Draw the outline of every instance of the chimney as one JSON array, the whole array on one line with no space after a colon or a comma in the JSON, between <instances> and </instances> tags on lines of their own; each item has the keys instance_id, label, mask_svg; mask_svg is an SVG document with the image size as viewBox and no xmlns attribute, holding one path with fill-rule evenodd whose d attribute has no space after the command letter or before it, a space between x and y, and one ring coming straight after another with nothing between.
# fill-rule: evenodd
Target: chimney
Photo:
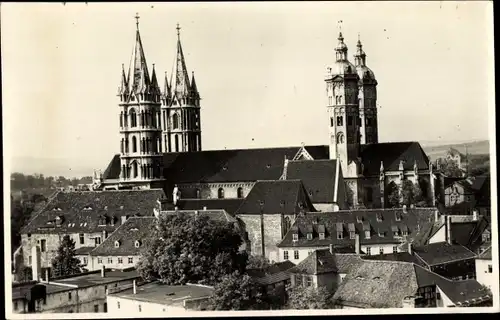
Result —
<instances>
[{"instance_id":1,"label":"chimney","mask_svg":"<svg viewBox=\"0 0 500 320\"><path fill-rule=\"evenodd\" d=\"M101 272L101 277L104 278L106 273L105 265L102 265Z\"/></svg>"},{"instance_id":2,"label":"chimney","mask_svg":"<svg viewBox=\"0 0 500 320\"><path fill-rule=\"evenodd\" d=\"M136 280L133 280L133 294L135 295L137 293L137 289Z\"/></svg>"},{"instance_id":3,"label":"chimney","mask_svg":"<svg viewBox=\"0 0 500 320\"><path fill-rule=\"evenodd\" d=\"M407 213L407 206L405 205L403 205L403 213Z\"/></svg>"},{"instance_id":4,"label":"chimney","mask_svg":"<svg viewBox=\"0 0 500 320\"><path fill-rule=\"evenodd\" d=\"M38 281L36 282L40 281L41 271L41 269L40 248L36 245L32 247L32 270L33 280Z\"/></svg>"},{"instance_id":5,"label":"chimney","mask_svg":"<svg viewBox=\"0 0 500 320\"><path fill-rule=\"evenodd\" d=\"M358 234L356 234L355 237L355 252L358 256L361 252L360 239L360 235Z\"/></svg>"},{"instance_id":6,"label":"chimney","mask_svg":"<svg viewBox=\"0 0 500 320\"><path fill-rule=\"evenodd\" d=\"M477 210L473 210L473 221L477 221L478 219L478 212Z\"/></svg>"},{"instance_id":7,"label":"chimney","mask_svg":"<svg viewBox=\"0 0 500 320\"><path fill-rule=\"evenodd\" d=\"M330 244L329 246L329 250L332 255L334 254L334 248L333 244Z\"/></svg>"},{"instance_id":8,"label":"chimney","mask_svg":"<svg viewBox=\"0 0 500 320\"><path fill-rule=\"evenodd\" d=\"M446 236L447 234L446 240L451 246L452 242L451 227L451 216L447 216L446 219Z\"/></svg>"},{"instance_id":9,"label":"chimney","mask_svg":"<svg viewBox=\"0 0 500 320\"><path fill-rule=\"evenodd\" d=\"M439 220L439 210L435 210L435 220L433 221L438 222Z\"/></svg>"},{"instance_id":10,"label":"chimney","mask_svg":"<svg viewBox=\"0 0 500 320\"><path fill-rule=\"evenodd\" d=\"M408 253L411 255L413 255L412 247L412 243L410 242L408 242Z\"/></svg>"},{"instance_id":11,"label":"chimney","mask_svg":"<svg viewBox=\"0 0 500 320\"><path fill-rule=\"evenodd\" d=\"M207 209L207 207L205 205L203 208L203 211L206 211Z\"/></svg>"},{"instance_id":12,"label":"chimney","mask_svg":"<svg viewBox=\"0 0 500 320\"><path fill-rule=\"evenodd\" d=\"M103 241L107 238L107 234L106 230L103 230L102 233L102 237Z\"/></svg>"}]
</instances>

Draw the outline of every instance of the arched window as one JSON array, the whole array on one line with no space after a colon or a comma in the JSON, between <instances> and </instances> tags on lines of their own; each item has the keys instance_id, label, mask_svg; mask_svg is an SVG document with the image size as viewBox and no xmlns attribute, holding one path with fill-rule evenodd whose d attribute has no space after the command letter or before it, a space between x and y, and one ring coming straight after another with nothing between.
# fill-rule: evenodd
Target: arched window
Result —
<instances>
[{"instance_id":1,"label":"arched window","mask_svg":"<svg viewBox=\"0 0 500 320\"><path fill-rule=\"evenodd\" d=\"M136 127L137 125L137 117L136 113L134 109L131 109L130 114L131 127Z\"/></svg>"},{"instance_id":2,"label":"arched window","mask_svg":"<svg viewBox=\"0 0 500 320\"><path fill-rule=\"evenodd\" d=\"M121 112L120 117L120 127L123 127L123 112Z\"/></svg>"},{"instance_id":3,"label":"arched window","mask_svg":"<svg viewBox=\"0 0 500 320\"><path fill-rule=\"evenodd\" d=\"M224 197L224 190L223 188L219 188L218 191L218 197L219 199L223 199Z\"/></svg>"},{"instance_id":4,"label":"arched window","mask_svg":"<svg viewBox=\"0 0 500 320\"><path fill-rule=\"evenodd\" d=\"M125 153L128 153L129 151L129 142L128 138L125 138Z\"/></svg>"},{"instance_id":5,"label":"arched window","mask_svg":"<svg viewBox=\"0 0 500 320\"><path fill-rule=\"evenodd\" d=\"M137 140L135 136L133 136L132 139L132 152L135 152L133 153L137 152Z\"/></svg>"},{"instance_id":6,"label":"arched window","mask_svg":"<svg viewBox=\"0 0 500 320\"><path fill-rule=\"evenodd\" d=\"M344 134L342 133L338 133L337 138L337 143L339 144L344 143Z\"/></svg>"},{"instance_id":7,"label":"arched window","mask_svg":"<svg viewBox=\"0 0 500 320\"><path fill-rule=\"evenodd\" d=\"M124 152L124 145L125 143L123 137L121 140L120 150L123 155Z\"/></svg>"},{"instance_id":8,"label":"arched window","mask_svg":"<svg viewBox=\"0 0 500 320\"><path fill-rule=\"evenodd\" d=\"M138 169L137 162L133 162L132 167L132 174L134 178L137 178L138 176Z\"/></svg>"},{"instance_id":9,"label":"arched window","mask_svg":"<svg viewBox=\"0 0 500 320\"><path fill-rule=\"evenodd\" d=\"M343 124L343 116L337 116L337 126L342 126Z\"/></svg>"},{"instance_id":10,"label":"arched window","mask_svg":"<svg viewBox=\"0 0 500 320\"><path fill-rule=\"evenodd\" d=\"M201 198L201 193L200 189L196 189L196 198L199 199Z\"/></svg>"},{"instance_id":11,"label":"arched window","mask_svg":"<svg viewBox=\"0 0 500 320\"><path fill-rule=\"evenodd\" d=\"M178 137L176 134L175 139L175 152L179 152L179 144Z\"/></svg>"},{"instance_id":12,"label":"arched window","mask_svg":"<svg viewBox=\"0 0 500 320\"><path fill-rule=\"evenodd\" d=\"M243 198L243 188L241 187L240 186L237 190L237 198Z\"/></svg>"},{"instance_id":13,"label":"arched window","mask_svg":"<svg viewBox=\"0 0 500 320\"><path fill-rule=\"evenodd\" d=\"M178 129L179 127L179 117L177 113L174 113L173 117L172 118L172 123L173 129Z\"/></svg>"}]
</instances>

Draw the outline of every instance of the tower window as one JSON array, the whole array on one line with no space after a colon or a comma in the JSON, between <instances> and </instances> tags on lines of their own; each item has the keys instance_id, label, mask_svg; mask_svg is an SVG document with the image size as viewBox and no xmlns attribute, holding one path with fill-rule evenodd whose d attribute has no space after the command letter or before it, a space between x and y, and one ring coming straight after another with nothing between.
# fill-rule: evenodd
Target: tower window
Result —
<instances>
[{"instance_id":1,"label":"tower window","mask_svg":"<svg viewBox=\"0 0 500 320\"><path fill-rule=\"evenodd\" d=\"M219 199L223 199L224 197L224 190L223 188L219 188L218 191L218 197Z\"/></svg>"},{"instance_id":2,"label":"tower window","mask_svg":"<svg viewBox=\"0 0 500 320\"><path fill-rule=\"evenodd\" d=\"M132 151L133 153L137 152L137 140L135 136L133 136L132 139Z\"/></svg>"},{"instance_id":3,"label":"tower window","mask_svg":"<svg viewBox=\"0 0 500 320\"><path fill-rule=\"evenodd\" d=\"M137 162L133 162L132 167L132 169L133 173L132 173L134 178L137 178L138 176L138 169Z\"/></svg>"},{"instance_id":4,"label":"tower window","mask_svg":"<svg viewBox=\"0 0 500 320\"><path fill-rule=\"evenodd\" d=\"M177 113L174 113L173 117L172 118L172 123L173 129L178 129L179 127L179 117Z\"/></svg>"},{"instance_id":5,"label":"tower window","mask_svg":"<svg viewBox=\"0 0 500 320\"><path fill-rule=\"evenodd\" d=\"M334 125L334 119L332 116L330 119L330 126L333 127Z\"/></svg>"},{"instance_id":6,"label":"tower window","mask_svg":"<svg viewBox=\"0 0 500 320\"><path fill-rule=\"evenodd\" d=\"M370 126L372 123L371 118L366 118L366 126Z\"/></svg>"},{"instance_id":7,"label":"tower window","mask_svg":"<svg viewBox=\"0 0 500 320\"><path fill-rule=\"evenodd\" d=\"M199 199L201 198L201 193L200 189L196 189L196 198Z\"/></svg>"},{"instance_id":8,"label":"tower window","mask_svg":"<svg viewBox=\"0 0 500 320\"><path fill-rule=\"evenodd\" d=\"M131 109L130 114L131 127L136 127L137 125L137 117L136 113L134 109Z\"/></svg>"},{"instance_id":9,"label":"tower window","mask_svg":"<svg viewBox=\"0 0 500 320\"><path fill-rule=\"evenodd\" d=\"M337 126L342 126L343 124L343 116L337 116Z\"/></svg>"},{"instance_id":10,"label":"tower window","mask_svg":"<svg viewBox=\"0 0 500 320\"><path fill-rule=\"evenodd\" d=\"M330 96L328 98L328 104L331 105L333 104L333 98L334 97Z\"/></svg>"},{"instance_id":11,"label":"tower window","mask_svg":"<svg viewBox=\"0 0 500 320\"><path fill-rule=\"evenodd\" d=\"M343 133L339 133L337 136L337 143L339 144L344 143L344 137Z\"/></svg>"},{"instance_id":12,"label":"tower window","mask_svg":"<svg viewBox=\"0 0 500 320\"><path fill-rule=\"evenodd\" d=\"M353 123L353 117L352 116L348 116L348 121L347 122L348 126L351 126Z\"/></svg>"}]
</instances>

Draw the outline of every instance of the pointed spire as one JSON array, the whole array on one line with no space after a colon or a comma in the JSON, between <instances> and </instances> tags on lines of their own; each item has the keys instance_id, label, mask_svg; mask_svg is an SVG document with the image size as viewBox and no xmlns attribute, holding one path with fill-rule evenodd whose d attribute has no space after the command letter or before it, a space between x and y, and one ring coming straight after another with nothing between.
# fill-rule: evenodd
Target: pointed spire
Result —
<instances>
[{"instance_id":1,"label":"pointed spire","mask_svg":"<svg viewBox=\"0 0 500 320\"><path fill-rule=\"evenodd\" d=\"M196 83L194 73L194 71L192 71L191 89L192 94L196 96L199 96L199 94Z\"/></svg>"},{"instance_id":2,"label":"pointed spire","mask_svg":"<svg viewBox=\"0 0 500 320\"><path fill-rule=\"evenodd\" d=\"M150 79L141 38L139 30L139 18L138 13L135 17L137 21L136 22L137 29L136 32L136 41L132 59L131 64L129 71L129 75L132 74L132 81L129 82L130 92L139 93L144 93L148 88L150 84Z\"/></svg>"},{"instance_id":3,"label":"pointed spire","mask_svg":"<svg viewBox=\"0 0 500 320\"><path fill-rule=\"evenodd\" d=\"M128 78L125 74L125 71L124 64L122 64L122 71L121 80L121 84L119 92L120 95L129 93L128 92Z\"/></svg>"},{"instance_id":4,"label":"pointed spire","mask_svg":"<svg viewBox=\"0 0 500 320\"><path fill-rule=\"evenodd\" d=\"M339 31L339 35L337 39L338 39L338 44L336 48L335 47L336 55L336 60L338 61L342 61L347 60L347 50L348 52L347 46L344 42L344 38L341 31Z\"/></svg>"},{"instance_id":5,"label":"pointed spire","mask_svg":"<svg viewBox=\"0 0 500 320\"><path fill-rule=\"evenodd\" d=\"M163 95L166 97L171 97L171 89L168 78L167 73L165 70L165 81Z\"/></svg>"},{"instance_id":6,"label":"pointed spire","mask_svg":"<svg viewBox=\"0 0 500 320\"><path fill-rule=\"evenodd\" d=\"M157 78L155 70L155 64L153 64L151 80L151 93L156 94L161 94Z\"/></svg>"},{"instance_id":7,"label":"pointed spire","mask_svg":"<svg viewBox=\"0 0 500 320\"><path fill-rule=\"evenodd\" d=\"M360 35L358 32L357 50L354 56L355 58L355 65L358 66L365 66L366 64L366 55L364 51L363 52L362 44L360 39Z\"/></svg>"},{"instance_id":8,"label":"pointed spire","mask_svg":"<svg viewBox=\"0 0 500 320\"><path fill-rule=\"evenodd\" d=\"M174 88L175 95L179 98L187 96L189 94L190 88L189 78L182 49L180 38L180 27L177 23L177 36L178 34L177 50L175 78L175 84L173 84Z\"/></svg>"}]
</instances>

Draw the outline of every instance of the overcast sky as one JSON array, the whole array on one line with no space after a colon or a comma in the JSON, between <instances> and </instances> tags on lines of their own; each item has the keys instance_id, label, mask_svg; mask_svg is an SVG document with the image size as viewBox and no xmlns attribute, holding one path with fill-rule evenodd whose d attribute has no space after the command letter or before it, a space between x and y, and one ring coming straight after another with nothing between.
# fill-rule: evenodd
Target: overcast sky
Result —
<instances>
[{"instance_id":1,"label":"overcast sky","mask_svg":"<svg viewBox=\"0 0 500 320\"><path fill-rule=\"evenodd\" d=\"M80 164L104 168L119 148L117 91L122 63L128 64L134 44L136 11L141 16L140 29L149 69L155 63L158 74L172 70L176 47L176 22L181 26L181 38L189 72L194 71L202 99L202 143L204 149L264 147L328 143L328 121L326 117L324 73L327 65L334 62L338 31L337 21L343 20L342 28L351 62L359 32L367 55L367 63L378 79L379 141L454 141L488 139L488 110L493 100L493 63L492 2L389 2L262 3L179 3L39 4L1 3L2 72L5 152L14 156L74 159Z\"/></svg>"}]
</instances>

